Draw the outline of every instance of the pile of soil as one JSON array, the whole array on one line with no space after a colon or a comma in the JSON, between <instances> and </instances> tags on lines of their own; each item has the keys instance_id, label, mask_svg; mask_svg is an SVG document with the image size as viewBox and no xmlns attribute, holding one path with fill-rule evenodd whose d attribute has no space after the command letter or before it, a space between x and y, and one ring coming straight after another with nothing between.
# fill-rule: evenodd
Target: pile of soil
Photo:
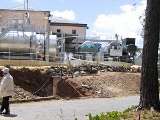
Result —
<instances>
[{"instance_id":1,"label":"pile of soil","mask_svg":"<svg viewBox=\"0 0 160 120\"><path fill-rule=\"evenodd\" d=\"M77 77L73 79L69 79L68 81L72 81L72 83L76 84L75 88L80 91L83 95L90 97L109 97L107 98L114 97L118 97L135 95L139 94L140 88L140 73L135 73L117 72L101 72L94 76L87 76Z\"/></svg>"},{"instance_id":2,"label":"pile of soil","mask_svg":"<svg viewBox=\"0 0 160 120\"><path fill-rule=\"evenodd\" d=\"M119 97L139 94L140 82L140 73L115 72L109 72L105 71L107 72L98 72L97 74L93 75L80 76L72 78L64 78L66 79L61 78L58 83L57 86L57 96L61 98L69 98L90 97ZM31 68L24 67L20 68L10 68L10 72L14 79L15 85L15 94L14 99L28 99L42 97L52 96L53 94L53 82L50 75L53 72L46 68ZM34 93L40 88L44 85L45 83L45 86L35 94Z\"/></svg>"}]
</instances>

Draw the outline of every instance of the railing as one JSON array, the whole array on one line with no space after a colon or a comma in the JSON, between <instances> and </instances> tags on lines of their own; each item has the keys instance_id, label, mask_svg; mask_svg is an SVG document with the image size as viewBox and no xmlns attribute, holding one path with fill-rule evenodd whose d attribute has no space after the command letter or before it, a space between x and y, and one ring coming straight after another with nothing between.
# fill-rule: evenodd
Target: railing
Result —
<instances>
[{"instance_id":1,"label":"railing","mask_svg":"<svg viewBox=\"0 0 160 120\"><path fill-rule=\"evenodd\" d=\"M12 15L7 17L3 20L4 21L0 23L0 31L1 29L0 35L0 39L4 37L7 32L8 32L15 27L17 27L15 25L17 24L13 24L13 20L17 17L16 15Z\"/></svg>"},{"instance_id":2,"label":"railing","mask_svg":"<svg viewBox=\"0 0 160 120\"><path fill-rule=\"evenodd\" d=\"M1 27L0 38L1 40L6 34L7 33L16 26L11 25L10 26L2 28Z\"/></svg>"},{"instance_id":3,"label":"railing","mask_svg":"<svg viewBox=\"0 0 160 120\"><path fill-rule=\"evenodd\" d=\"M1 29L4 28L8 28L12 23L13 25L13 21L16 17L16 15L12 15L7 17L3 20L4 21L0 23L0 27Z\"/></svg>"},{"instance_id":4,"label":"railing","mask_svg":"<svg viewBox=\"0 0 160 120\"><path fill-rule=\"evenodd\" d=\"M30 32L44 33L45 35L46 29L44 27L36 26L34 23L30 24L26 22L25 22L24 18L21 22L17 19L17 15L15 14L16 15L11 15L7 17L3 20L4 21L0 23L0 39L2 39L5 35L6 33L12 30L15 31Z\"/></svg>"}]
</instances>

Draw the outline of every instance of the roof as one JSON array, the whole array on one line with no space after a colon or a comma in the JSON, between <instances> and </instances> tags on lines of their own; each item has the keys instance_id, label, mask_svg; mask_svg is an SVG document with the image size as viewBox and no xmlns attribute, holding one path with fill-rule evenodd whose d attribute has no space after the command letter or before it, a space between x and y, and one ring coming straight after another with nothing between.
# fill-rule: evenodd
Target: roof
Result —
<instances>
[{"instance_id":1,"label":"roof","mask_svg":"<svg viewBox=\"0 0 160 120\"><path fill-rule=\"evenodd\" d=\"M51 20L51 24L55 24L64 26L65 25L75 25L81 27L87 27L87 24L78 23L67 19L62 17L52 16Z\"/></svg>"},{"instance_id":2,"label":"roof","mask_svg":"<svg viewBox=\"0 0 160 120\"><path fill-rule=\"evenodd\" d=\"M78 24L75 22L62 17L52 16L51 21L51 22L58 23L73 23Z\"/></svg>"},{"instance_id":3,"label":"roof","mask_svg":"<svg viewBox=\"0 0 160 120\"><path fill-rule=\"evenodd\" d=\"M80 49L79 47L80 52L97 52L97 49L94 43L90 41L85 41L80 47Z\"/></svg>"}]
</instances>

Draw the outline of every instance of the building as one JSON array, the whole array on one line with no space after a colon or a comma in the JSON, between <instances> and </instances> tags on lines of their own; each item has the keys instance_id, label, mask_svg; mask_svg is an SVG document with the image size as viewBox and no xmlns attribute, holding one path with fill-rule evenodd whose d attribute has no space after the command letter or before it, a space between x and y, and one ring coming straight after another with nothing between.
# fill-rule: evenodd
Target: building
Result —
<instances>
[{"instance_id":1,"label":"building","mask_svg":"<svg viewBox=\"0 0 160 120\"><path fill-rule=\"evenodd\" d=\"M39 54L43 54L42 57L43 56L42 60L49 61L50 59L54 59L54 56L58 56L67 52L67 53L71 52L75 52L78 47L83 43L86 36L86 34L87 24L83 24L74 22L60 17L55 17L50 15L50 11L42 11L36 10L29 8L26 10L20 8L20 9L11 10L9 9L0 9L0 54L0 58L11 59L37 59L37 56L41 56ZM29 32L32 34L28 35L25 34ZM37 36L42 36L41 38L37 38ZM14 31L14 34L9 32ZM52 36L56 36L55 39L51 39L55 37ZM18 34L21 32L21 35ZM41 48L41 50L38 49ZM53 61L55 60L50 60Z\"/></svg>"},{"instance_id":2,"label":"building","mask_svg":"<svg viewBox=\"0 0 160 120\"><path fill-rule=\"evenodd\" d=\"M75 52L81 44L85 41L86 35L86 29L88 29L87 24L83 24L74 22L67 19L61 17L57 17L53 16L51 20L50 27L51 27L52 35L57 35L59 42L59 43L63 43L60 45L62 45L58 51L61 52Z\"/></svg>"},{"instance_id":3,"label":"building","mask_svg":"<svg viewBox=\"0 0 160 120\"><path fill-rule=\"evenodd\" d=\"M37 51L37 47L38 49L40 44L38 42L37 35L41 35L40 34L44 36L43 39L42 48L41 46L44 55L43 60L48 61L49 61L49 36L50 32L49 28L50 24L49 23L50 11L38 11L31 9L23 10L19 9L14 10L6 9L0 9L0 57L6 59L37 59L37 53L39 54Z\"/></svg>"}]
</instances>

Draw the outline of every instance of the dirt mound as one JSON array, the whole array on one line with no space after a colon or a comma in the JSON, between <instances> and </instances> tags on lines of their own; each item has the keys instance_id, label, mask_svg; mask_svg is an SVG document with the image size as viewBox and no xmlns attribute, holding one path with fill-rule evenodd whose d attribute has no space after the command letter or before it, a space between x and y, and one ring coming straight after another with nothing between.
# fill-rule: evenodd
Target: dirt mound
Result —
<instances>
[{"instance_id":1,"label":"dirt mound","mask_svg":"<svg viewBox=\"0 0 160 120\"><path fill-rule=\"evenodd\" d=\"M115 72L98 72L98 74L94 75L84 76L80 76L73 78L64 79L60 79L57 85L57 90L56 95L63 98L70 97L68 98L89 97L110 97L134 95L139 94L140 82L140 73ZM15 85L16 85L15 90L16 95L15 95L14 99L28 99L32 98L43 97L52 96L53 94L53 80L50 75L51 75L52 71L47 68L28 68L22 67L24 68L12 68L11 67L10 72L14 79ZM32 94L36 92L36 94Z\"/></svg>"},{"instance_id":2,"label":"dirt mound","mask_svg":"<svg viewBox=\"0 0 160 120\"><path fill-rule=\"evenodd\" d=\"M30 99L39 98L39 96L35 95L34 95L30 92L25 90L21 87L19 86L15 86L15 91L14 89L15 94L12 99L17 100L26 99Z\"/></svg>"},{"instance_id":3,"label":"dirt mound","mask_svg":"<svg viewBox=\"0 0 160 120\"><path fill-rule=\"evenodd\" d=\"M101 72L103 73L99 73L99 75L93 76L87 76L77 77L73 79L71 79L69 80L77 84L76 85L75 88L80 91L83 95L85 95L93 97L115 97L119 96L120 97L122 96L135 95L139 94L140 84L140 73L132 73L114 72Z\"/></svg>"}]
</instances>

